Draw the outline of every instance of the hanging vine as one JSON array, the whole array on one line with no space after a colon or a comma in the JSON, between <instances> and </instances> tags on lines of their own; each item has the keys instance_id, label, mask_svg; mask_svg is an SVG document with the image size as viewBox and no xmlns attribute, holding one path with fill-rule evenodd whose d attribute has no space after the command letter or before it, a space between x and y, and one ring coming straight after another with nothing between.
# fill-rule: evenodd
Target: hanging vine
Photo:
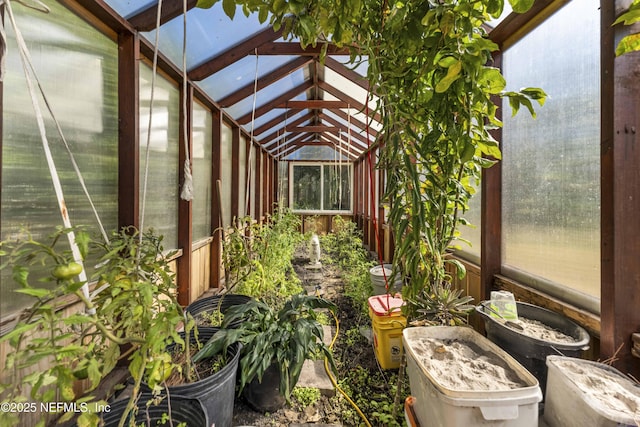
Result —
<instances>
[{"instance_id":1,"label":"hanging vine","mask_svg":"<svg viewBox=\"0 0 640 427\"><path fill-rule=\"evenodd\" d=\"M282 28L284 37L297 36L303 46L329 42L352 48L352 63L366 57L368 64L368 80L383 124L378 136L380 158L377 166L387 173L384 200L390 204L389 220L394 232L395 246L394 263L410 281L403 295L409 303L407 315L412 319L418 317L421 299L442 296L441 301L451 302L449 286L451 279L446 270L446 263L455 264L459 275L464 275L464 267L448 256L453 241L459 237L458 225L466 223L463 215L479 181L482 168L489 167L500 159L500 148L489 132L502 125L496 114L498 107L494 101L499 96L508 98L514 114L523 105L535 117L533 102L543 105L546 95L541 89L527 88L517 92L505 92L506 83L499 69L492 66L492 55L499 47L487 37L485 23L500 16L504 7L504 0L430 0L426 1L318 0L309 2L294 0L222 0L223 9L232 18L238 4L246 14L257 12L262 23L268 21L277 29ZM514 12L523 13L532 6L534 0L508 0ZM199 0L198 7L211 7L217 0Z\"/></svg>"}]
</instances>

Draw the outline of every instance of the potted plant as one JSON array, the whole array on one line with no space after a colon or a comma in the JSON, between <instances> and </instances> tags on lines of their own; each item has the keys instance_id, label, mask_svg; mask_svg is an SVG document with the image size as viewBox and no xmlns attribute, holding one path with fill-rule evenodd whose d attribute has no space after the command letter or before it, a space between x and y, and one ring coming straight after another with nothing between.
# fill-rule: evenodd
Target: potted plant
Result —
<instances>
[{"instance_id":1,"label":"potted plant","mask_svg":"<svg viewBox=\"0 0 640 427\"><path fill-rule=\"evenodd\" d=\"M323 326L318 322L316 309L324 309L335 310L333 303L319 297L301 294L297 294L290 297L281 308L277 309L258 300L252 300L245 304L231 307L226 313L223 323L223 328L214 335L193 358L194 362L218 353L239 342L242 346L239 373L240 381L239 390L256 410L271 411L283 405L285 401L289 401L292 391L298 380L305 360L318 358L324 356L329 360L331 366L335 368L330 350L323 341ZM224 325L233 323L241 319L243 320L235 329L226 329ZM256 391L251 387L261 385L268 388L266 392Z\"/></svg>"},{"instance_id":2,"label":"potted plant","mask_svg":"<svg viewBox=\"0 0 640 427\"><path fill-rule=\"evenodd\" d=\"M180 327L191 328L193 321L185 322L184 314L175 297L175 280L161 244L163 238L150 231L142 233L131 226L111 234L108 242L94 241L89 234L79 229L75 231L75 241L84 260L97 260L98 265L93 275L97 287L89 297L81 290L87 283L77 277L84 267L75 261L70 251L61 245L62 237L73 230L60 228L47 241L36 241L27 232L21 240L2 242L3 268L12 267L14 280L21 286L17 291L34 297L34 304L26 310L15 328L0 340L9 342L13 350L7 357L5 371L11 372L10 383L1 385L7 401L25 402L30 398L36 402L73 402L91 407L79 415L78 422L84 425L97 425L100 419L100 409L105 407L106 402L96 402L92 396L77 394L74 387L76 381L88 379L88 393L121 361L126 362L133 381L133 388L120 421L121 426L125 424L129 412L136 409L143 379L156 393L169 373L177 367L167 350L168 344L186 345L178 331ZM15 425L19 419L3 412L0 417L3 425ZM67 308L74 297L84 305L84 311ZM75 414L70 410L59 421L69 419Z\"/></svg>"}]
</instances>

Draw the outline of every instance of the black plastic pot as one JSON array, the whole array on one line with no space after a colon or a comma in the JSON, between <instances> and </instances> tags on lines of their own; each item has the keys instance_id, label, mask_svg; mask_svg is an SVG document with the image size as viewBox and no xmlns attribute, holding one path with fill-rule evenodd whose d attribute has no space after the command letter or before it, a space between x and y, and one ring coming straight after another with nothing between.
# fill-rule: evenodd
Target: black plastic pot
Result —
<instances>
[{"instance_id":1,"label":"black plastic pot","mask_svg":"<svg viewBox=\"0 0 640 427\"><path fill-rule=\"evenodd\" d=\"M227 365L213 375L195 382L173 386L169 387L169 396L182 395L198 399L203 405L210 424L215 424L216 427L231 427L232 423L235 394L236 377L241 346L238 342L229 347L227 355ZM206 343L220 328L198 327L198 341L202 344ZM195 336L191 336L191 343L196 344ZM179 333L184 338L184 332Z\"/></svg>"},{"instance_id":2,"label":"black plastic pot","mask_svg":"<svg viewBox=\"0 0 640 427\"><path fill-rule=\"evenodd\" d=\"M207 415L202 404L199 400L178 395L171 395L170 400L164 399L156 405L146 406L147 402L152 399L152 394L142 393L138 401L135 422L136 426L143 425L147 427L162 425L160 422L166 414L171 414L171 419L174 426L183 423L190 427L209 427L210 425ZM102 413L102 418L105 427L117 427L126 407L129 399L127 398L115 402L109 405L108 410ZM129 422L124 424L128 426Z\"/></svg>"},{"instance_id":3,"label":"black plastic pot","mask_svg":"<svg viewBox=\"0 0 640 427\"><path fill-rule=\"evenodd\" d=\"M245 304L251 300L252 298L248 296L237 294L225 294L223 295L216 295L196 300L185 308L186 312L191 314L195 318L197 325L208 326L197 319L203 314L211 314L219 309L223 315L230 307L237 305ZM232 328L237 327L240 323L237 322L229 326Z\"/></svg>"},{"instance_id":4,"label":"black plastic pot","mask_svg":"<svg viewBox=\"0 0 640 427\"><path fill-rule=\"evenodd\" d=\"M264 373L261 383L256 377L244 387L242 394L248 404L253 410L264 413L269 412L274 412L283 407L285 403L285 399L280 392L280 373L278 363L272 363Z\"/></svg>"},{"instance_id":5,"label":"black plastic pot","mask_svg":"<svg viewBox=\"0 0 640 427\"><path fill-rule=\"evenodd\" d=\"M560 355L579 358L583 356L583 352L589 348L590 336L586 330L564 316L544 308L532 304L517 302L518 317L538 321L565 334L574 338L575 342L571 343L560 343L541 340L524 334L501 323L501 319L490 316L490 312L485 307L488 301L477 306L476 311L483 317L487 338L509 353L538 379L542 391L545 392L547 375L546 357L550 355Z\"/></svg>"}]
</instances>

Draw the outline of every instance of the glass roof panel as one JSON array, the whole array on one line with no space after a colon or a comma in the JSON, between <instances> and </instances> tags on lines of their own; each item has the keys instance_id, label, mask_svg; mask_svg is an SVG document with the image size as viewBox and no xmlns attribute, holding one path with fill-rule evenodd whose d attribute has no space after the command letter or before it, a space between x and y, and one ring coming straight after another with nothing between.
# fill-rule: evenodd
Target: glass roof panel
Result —
<instances>
[{"instance_id":1,"label":"glass roof panel","mask_svg":"<svg viewBox=\"0 0 640 427\"><path fill-rule=\"evenodd\" d=\"M217 55L267 27L268 23L263 24L259 23L257 14L252 14L247 17L243 14L241 6L237 7L235 16L232 21L222 10L222 2L218 2L210 9L194 8L188 11L187 18L187 68L190 69ZM181 68L183 44L183 19L182 15L162 25L160 33L160 50L173 62ZM155 30L141 34L153 43L155 39Z\"/></svg>"},{"instance_id":2,"label":"glass roof panel","mask_svg":"<svg viewBox=\"0 0 640 427\"><path fill-rule=\"evenodd\" d=\"M324 80L327 83L361 103L364 104L369 94L368 91L332 70L327 67L324 71L325 75ZM370 108L375 108L375 99L372 99L369 103Z\"/></svg>"},{"instance_id":3,"label":"glass roof panel","mask_svg":"<svg viewBox=\"0 0 640 427\"><path fill-rule=\"evenodd\" d=\"M105 0L106 3L112 8L120 15L126 18L129 18L154 5L157 3L157 0Z\"/></svg>"},{"instance_id":4,"label":"glass roof panel","mask_svg":"<svg viewBox=\"0 0 640 427\"><path fill-rule=\"evenodd\" d=\"M239 88L249 84L253 84L256 76L256 56L252 55L243 58L232 64L226 67L222 70L197 83L196 84L207 93L216 101L230 94ZM298 57L295 56L289 56L270 55L258 57L257 73L259 78L279 68L288 62Z\"/></svg>"}]
</instances>

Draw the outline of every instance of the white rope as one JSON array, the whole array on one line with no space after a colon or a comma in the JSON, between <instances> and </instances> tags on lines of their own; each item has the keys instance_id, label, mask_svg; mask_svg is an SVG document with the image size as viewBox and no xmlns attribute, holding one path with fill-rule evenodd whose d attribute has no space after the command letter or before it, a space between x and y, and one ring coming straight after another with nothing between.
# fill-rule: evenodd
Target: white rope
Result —
<instances>
[{"instance_id":1,"label":"white rope","mask_svg":"<svg viewBox=\"0 0 640 427\"><path fill-rule=\"evenodd\" d=\"M256 58L255 69L254 85L253 100L251 122L250 137L250 141L248 157L247 162L248 163L246 176L245 189L245 215L249 214L248 210L249 210L250 189L252 168L252 162L253 144L254 132L255 118L257 95L258 73L259 57L257 48L255 48L255 54Z\"/></svg>"},{"instance_id":2,"label":"white rope","mask_svg":"<svg viewBox=\"0 0 640 427\"><path fill-rule=\"evenodd\" d=\"M44 119L37 99L36 92L29 71L28 63L30 63L30 59L27 48L21 33L17 26L9 0L4 1L7 13L14 30L28 89L31 99L44 151L58 203L64 227L70 230L67 234L73 257L76 262L83 266L82 272L78 275L79 281L84 282L81 291L88 302L91 298L88 287L86 272L84 268L82 256L76 241L64 199L62 187L46 134ZM91 315L95 314L95 310L91 309L86 311Z\"/></svg>"},{"instance_id":3,"label":"white rope","mask_svg":"<svg viewBox=\"0 0 640 427\"><path fill-rule=\"evenodd\" d=\"M185 156L184 167L184 181L181 193L181 198L186 201L191 201L194 196L193 179L191 169L188 132L187 95L187 69L186 65L187 31L187 0L183 0L183 54L182 58L183 72L183 92L182 96L183 100L182 104L183 108L183 132Z\"/></svg>"},{"instance_id":4,"label":"white rope","mask_svg":"<svg viewBox=\"0 0 640 427\"><path fill-rule=\"evenodd\" d=\"M347 177L350 187L351 185L352 180L351 182L352 177L351 170L351 147L352 143L351 126L351 112L350 103L348 106L348 136L347 143L348 159L350 164L347 170Z\"/></svg>"}]
</instances>

